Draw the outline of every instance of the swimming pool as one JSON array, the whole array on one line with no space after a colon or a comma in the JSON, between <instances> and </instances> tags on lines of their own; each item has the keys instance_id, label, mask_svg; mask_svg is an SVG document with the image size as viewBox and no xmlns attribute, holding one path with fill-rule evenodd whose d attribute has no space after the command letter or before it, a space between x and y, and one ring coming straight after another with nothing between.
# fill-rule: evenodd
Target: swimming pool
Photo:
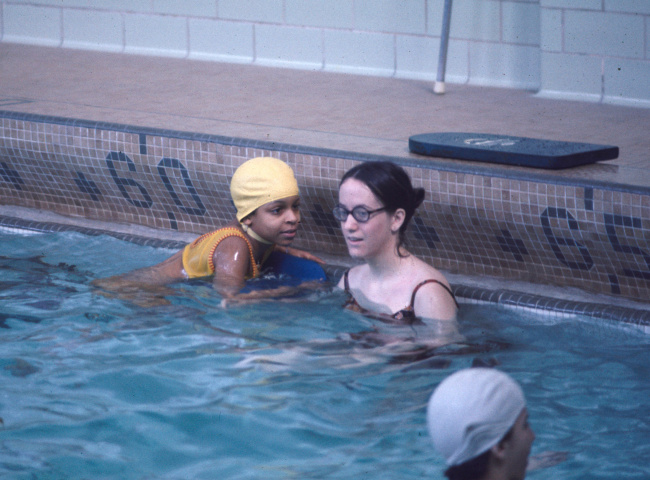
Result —
<instances>
[{"instance_id":1,"label":"swimming pool","mask_svg":"<svg viewBox=\"0 0 650 480\"><path fill-rule=\"evenodd\" d=\"M434 386L449 373L477 362L497 363L521 383L528 398L531 421L538 437L532 454L550 450L568 452L567 462L529 474L531 479L564 479L649 478L647 459L650 453L648 337L639 331L596 320L524 313L487 305L463 305L460 321L468 342L485 346L487 351L472 354L449 347L434 358L402 363L339 338L341 333L363 331L374 322L340 308L342 296L337 292L221 309L219 296L202 281L176 285L169 304L146 309L93 293L89 285L91 280L166 259L172 250L137 245L106 236L88 236L72 232L31 234L7 231L0 235L0 325L2 392L0 399L0 475L4 478L206 479L311 478L441 478L442 462L432 449L425 428L425 404Z\"/></svg>"}]
</instances>

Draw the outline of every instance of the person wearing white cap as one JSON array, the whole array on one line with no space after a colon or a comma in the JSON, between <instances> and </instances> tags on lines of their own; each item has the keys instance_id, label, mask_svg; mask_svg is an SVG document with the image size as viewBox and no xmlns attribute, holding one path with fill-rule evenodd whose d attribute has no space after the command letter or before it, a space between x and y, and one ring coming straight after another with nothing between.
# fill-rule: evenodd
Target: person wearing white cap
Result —
<instances>
[{"instance_id":1,"label":"person wearing white cap","mask_svg":"<svg viewBox=\"0 0 650 480\"><path fill-rule=\"evenodd\" d=\"M535 435L529 424L525 399L521 388L512 378L498 370L486 368L469 368L454 373L441 382L430 397L427 409L427 422L429 433L438 452L445 458L448 468L444 474L451 480L520 480L525 478L530 451Z\"/></svg>"}]
</instances>

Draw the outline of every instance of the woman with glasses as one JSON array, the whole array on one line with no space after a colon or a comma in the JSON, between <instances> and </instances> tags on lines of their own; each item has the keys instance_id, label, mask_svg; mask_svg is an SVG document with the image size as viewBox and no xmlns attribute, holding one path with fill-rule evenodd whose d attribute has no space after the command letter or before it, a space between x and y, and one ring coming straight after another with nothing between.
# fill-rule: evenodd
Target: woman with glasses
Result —
<instances>
[{"instance_id":1,"label":"woman with glasses","mask_svg":"<svg viewBox=\"0 0 650 480\"><path fill-rule=\"evenodd\" d=\"M359 312L379 317L392 323L413 324L420 320L437 326L441 333L451 336L457 334L455 320L458 306L448 282L441 272L413 255L405 247L405 231L417 207L422 203L425 193L422 188L413 188L408 174L399 166L390 162L363 162L346 172L339 185L339 203L333 210L334 217L341 222L342 231L351 257L363 260L363 264L353 267L344 274L339 283L349 296L346 307Z\"/></svg>"}]
</instances>

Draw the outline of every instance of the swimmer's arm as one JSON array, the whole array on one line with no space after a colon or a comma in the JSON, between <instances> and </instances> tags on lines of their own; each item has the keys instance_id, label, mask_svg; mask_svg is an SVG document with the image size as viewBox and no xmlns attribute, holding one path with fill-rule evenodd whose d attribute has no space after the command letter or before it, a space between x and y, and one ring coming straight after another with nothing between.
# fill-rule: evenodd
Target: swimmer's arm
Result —
<instances>
[{"instance_id":1,"label":"swimmer's arm","mask_svg":"<svg viewBox=\"0 0 650 480\"><path fill-rule=\"evenodd\" d=\"M438 321L455 323L458 309L454 300L448 292L439 284L433 282L424 285L418 290L415 300L414 309L418 317L425 319L434 319Z\"/></svg>"},{"instance_id":2,"label":"swimmer's arm","mask_svg":"<svg viewBox=\"0 0 650 480\"><path fill-rule=\"evenodd\" d=\"M293 296L306 290L311 292L328 289L329 285L326 281L313 280L301 284L297 286L282 286L270 289L262 290L258 290L227 296L222 302L223 307L255 303L260 301L269 299L280 300L284 298Z\"/></svg>"},{"instance_id":3,"label":"swimmer's arm","mask_svg":"<svg viewBox=\"0 0 650 480\"><path fill-rule=\"evenodd\" d=\"M145 267L122 274L106 278L97 279L92 282L94 286L113 291L125 287L137 288L136 287L162 286L187 278L183 273L182 257L183 251L181 250L161 263L151 266Z\"/></svg>"},{"instance_id":4,"label":"swimmer's arm","mask_svg":"<svg viewBox=\"0 0 650 480\"><path fill-rule=\"evenodd\" d=\"M325 264L325 261L314 255L306 251L298 249L291 247L284 247L275 245L275 251L285 253L296 257L314 261L321 264Z\"/></svg>"},{"instance_id":5,"label":"swimmer's arm","mask_svg":"<svg viewBox=\"0 0 650 480\"><path fill-rule=\"evenodd\" d=\"M223 306L237 304L250 303L259 300L293 295L306 289L313 290L317 288L323 288L327 283L318 281L306 282L296 287L282 286L271 289L240 293L245 284L245 277L251 269L249 252L246 243L238 237L230 237L223 240L219 245L213 256L215 271L213 282L214 287L224 298Z\"/></svg>"},{"instance_id":6,"label":"swimmer's arm","mask_svg":"<svg viewBox=\"0 0 650 480\"><path fill-rule=\"evenodd\" d=\"M434 348L447 344L462 341L464 338L460 332L457 320L457 307L455 301L441 285L432 282L421 287L416 296L414 307L416 315L425 323L426 327L416 341Z\"/></svg>"},{"instance_id":7,"label":"swimmer's arm","mask_svg":"<svg viewBox=\"0 0 650 480\"><path fill-rule=\"evenodd\" d=\"M234 296L244 287L246 276L251 269L251 261L248 246L244 240L238 237L229 237L222 240L213 254L213 262L215 270L213 280L213 285L217 291L226 298Z\"/></svg>"}]
</instances>

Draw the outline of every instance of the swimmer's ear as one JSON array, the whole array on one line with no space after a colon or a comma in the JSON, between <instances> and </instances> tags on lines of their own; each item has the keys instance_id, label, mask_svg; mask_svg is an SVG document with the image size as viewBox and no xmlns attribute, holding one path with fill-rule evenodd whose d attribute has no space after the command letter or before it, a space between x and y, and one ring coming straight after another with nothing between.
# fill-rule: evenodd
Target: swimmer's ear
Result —
<instances>
[{"instance_id":1,"label":"swimmer's ear","mask_svg":"<svg viewBox=\"0 0 650 480\"><path fill-rule=\"evenodd\" d=\"M249 226L251 225L253 221L253 217L254 217L257 211L257 208L256 210L252 212L242 219L240 222L242 224Z\"/></svg>"},{"instance_id":2,"label":"swimmer's ear","mask_svg":"<svg viewBox=\"0 0 650 480\"><path fill-rule=\"evenodd\" d=\"M492 456L495 461L504 462L508 456L511 438L510 431L496 444L490 449Z\"/></svg>"},{"instance_id":3,"label":"swimmer's ear","mask_svg":"<svg viewBox=\"0 0 650 480\"><path fill-rule=\"evenodd\" d=\"M506 448L505 442L507 442L503 439L502 439L495 445L490 449L492 456L493 456L498 459L503 459L505 454Z\"/></svg>"},{"instance_id":4,"label":"swimmer's ear","mask_svg":"<svg viewBox=\"0 0 650 480\"><path fill-rule=\"evenodd\" d=\"M406 214L405 210L400 208L395 211L392 215L391 228L391 233L397 233L401 227L405 219Z\"/></svg>"}]
</instances>

